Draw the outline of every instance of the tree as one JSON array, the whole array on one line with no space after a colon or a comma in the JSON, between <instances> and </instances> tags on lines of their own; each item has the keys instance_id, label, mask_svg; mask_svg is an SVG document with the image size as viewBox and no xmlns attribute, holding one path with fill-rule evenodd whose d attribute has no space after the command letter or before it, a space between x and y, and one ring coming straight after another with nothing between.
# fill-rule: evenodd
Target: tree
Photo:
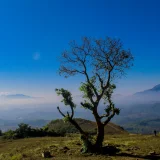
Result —
<instances>
[{"instance_id":1,"label":"tree","mask_svg":"<svg viewBox=\"0 0 160 160\"><path fill-rule=\"evenodd\" d=\"M25 138L29 137L29 136L31 132L31 128L28 124L22 123L21 123L17 126L20 127L16 129L16 133L18 137L16 138Z\"/></svg>"},{"instance_id":2,"label":"tree","mask_svg":"<svg viewBox=\"0 0 160 160\"><path fill-rule=\"evenodd\" d=\"M119 78L125 74L125 70L130 68L133 64L133 57L130 50L125 50L120 39L118 39L107 37L104 39L91 39L86 37L82 39L82 42L79 46L74 40L70 44L70 49L63 52L60 59L61 65L60 63L59 73L65 77L74 76L78 74L84 76L85 80L81 83L80 90L83 94L84 101L80 103L82 107L91 111L95 119L97 126L97 134L95 142L93 143L90 138L90 135L83 130L74 119L74 111L77 105L73 102L72 95L69 91L62 88L60 89L56 89L57 94L63 97L62 101L65 105L70 107L71 113L67 112L66 114L61 111L59 107L56 107L60 113L64 118L66 120L73 124L79 131L84 144L83 152L96 152L101 150L104 137L104 128L108 123L114 116L119 114L120 110L119 108L116 108L111 98L113 91L116 87L113 82L118 78ZM102 101L105 107L103 115L100 115L97 110L101 107Z\"/></svg>"}]
</instances>

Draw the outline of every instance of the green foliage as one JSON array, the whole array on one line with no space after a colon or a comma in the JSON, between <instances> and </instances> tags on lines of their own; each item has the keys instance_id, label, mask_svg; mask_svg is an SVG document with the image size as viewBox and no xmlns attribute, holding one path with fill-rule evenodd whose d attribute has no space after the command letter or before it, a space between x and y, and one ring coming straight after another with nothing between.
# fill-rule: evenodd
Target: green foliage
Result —
<instances>
[{"instance_id":1,"label":"green foliage","mask_svg":"<svg viewBox=\"0 0 160 160\"><path fill-rule=\"evenodd\" d=\"M15 133L16 132L18 138L25 138L30 136L31 132L31 127L27 124L22 123L17 126L20 128L16 129Z\"/></svg>"},{"instance_id":2,"label":"green foliage","mask_svg":"<svg viewBox=\"0 0 160 160\"><path fill-rule=\"evenodd\" d=\"M64 117L63 116L63 121L66 122L68 122L70 117L67 115Z\"/></svg>"},{"instance_id":3,"label":"green foliage","mask_svg":"<svg viewBox=\"0 0 160 160\"><path fill-rule=\"evenodd\" d=\"M83 153L92 152L93 143L93 139L94 140L92 136L90 136L86 138L85 136L81 135L81 140L83 145L82 146L82 151L81 152Z\"/></svg>"},{"instance_id":4,"label":"green foliage","mask_svg":"<svg viewBox=\"0 0 160 160\"><path fill-rule=\"evenodd\" d=\"M61 119L56 119L58 120L53 120L48 124L47 125L48 131L53 130L57 133L61 135L63 135L64 133L64 135L72 133L79 133L79 132L71 123L67 122L65 122ZM80 127L83 129L88 133L91 135L95 135L97 132L96 123L91 121L79 118L75 118L77 119L73 119L80 125ZM118 126L111 123L105 127L105 134L120 134L125 133L127 132L123 130L123 129Z\"/></svg>"},{"instance_id":5,"label":"green foliage","mask_svg":"<svg viewBox=\"0 0 160 160\"><path fill-rule=\"evenodd\" d=\"M17 137L16 132L12 130L9 130L3 134L3 138L6 139L16 139Z\"/></svg>"},{"instance_id":6,"label":"green foliage","mask_svg":"<svg viewBox=\"0 0 160 160\"><path fill-rule=\"evenodd\" d=\"M86 82L87 83L82 83L82 84L79 89L83 94L83 98L89 99L89 98L94 96L94 92L92 88L91 89L91 84L90 84Z\"/></svg>"},{"instance_id":7,"label":"green foliage","mask_svg":"<svg viewBox=\"0 0 160 160\"><path fill-rule=\"evenodd\" d=\"M103 98L105 102L111 101L111 98L113 93L116 88L116 85L114 84L110 84L109 86L104 92ZM113 103L113 102L112 101L112 103Z\"/></svg>"},{"instance_id":8,"label":"green foliage","mask_svg":"<svg viewBox=\"0 0 160 160\"><path fill-rule=\"evenodd\" d=\"M67 121L65 123L63 118L63 120L56 119L58 120L54 120L50 122L47 126L49 131L54 129L54 130L57 134L64 135L68 133L78 133L78 130L72 125Z\"/></svg>"},{"instance_id":9,"label":"green foliage","mask_svg":"<svg viewBox=\"0 0 160 160\"><path fill-rule=\"evenodd\" d=\"M43 128L32 128L27 124L22 123L18 125L20 127L15 130L16 131L10 130L8 131L3 134L3 139L19 139L23 138L36 137L53 136L63 136L64 134L63 135L54 131L53 129L51 130L49 130L47 126Z\"/></svg>"},{"instance_id":10,"label":"green foliage","mask_svg":"<svg viewBox=\"0 0 160 160\"><path fill-rule=\"evenodd\" d=\"M63 102L67 107L69 104L70 107L75 108L76 106L73 102L72 98L72 94L68 91L62 88L60 89L55 89L56 92L59 97L60 94L63 98L61 102Z\"/></svg>"},{"instance_id":11,"label":"green foliage","mask_svg":"<svg viewBox=\"0 0 160 160\"><path fill-rule=\"evenodd\" d=\"M51 121L47 126L49 131L50 130L54 129L55 132L59 134L60 134L64 135L62 134L75 133L79 133L79 132L72 124L67 121L68 122L64 122L62 119L59 119ZM93 121L93 125L91 121L90 121L78 118L75 118L77 119L73 119L83 128L85 128L85 132L86 131L91 134L96 134L97 130L96 129L96 124L95 126Z\"/></svg>"},{"instance_id":12,"label":"green foliage","mask_svg":"<svg viewBox=\"0 0 160 160\"><path fill-rule=\"evenodd\" d=\"M82 107L86 109L93 110L93 105L90 103L86 101L84 102L85 103L81 102Z\"/></svg>"},{"instance_id":13,"label":"green foliage","mask_svg":"<svg viewBox=\"0 0 160 160\"><path fill-rule=\"evenodd\" d=\"M95 96L94 93L93 89L92 89L91 85L92 85L94 84L90 84L86 82L87 83L82 83L82 84L79 89L83 94L83 98L85 99L84 102L81 102L81 106L86 109L93 110L94 107L92 103L89 102L90 99ZM95 81L93 80L95 79L91 80L91 82Z\"/></svg>"},{"instance_id":14,"label":"green foliage","mask_svg":"<svg viewBox=\"0 0 160 160\"><path fill-rule=\"evenodd\" d=\"M124 124L123 125L126 130L132 133L148 134L153 134L153 132L155 129L158 133L160 130L160 119L146 119L144 120L130 121L132 122L128 121L128 123Z\"/></svg>"},{"instance_id":15,"label":"green foliage","mask_svg":"<svg viewBox=\"0 0 160 160\"><path fill-rule=\"evenodd\" d=\"M116 85L114 84L111 85L111 83L109 86L105 91L103 96L104 102L105 105L108 101L109 103L110 104L106 106L105 111L107 114L108 115L110 115L111 111L112 112L116 114L119 115L120 111L120 109L115 107L115 105L112 100L112 94L114 90L115 88L116 90Z\"/></svg>"},{"instance_id":16,"label":"green foliage","mask_svg":"<svg viewBox=\"0 0 160 160\"><path fill-rule=\"evenodd\" d=\"M120 109L118 108L114 108L114 112L118 115L120 114Z\"/></svg>"}]
</instances>

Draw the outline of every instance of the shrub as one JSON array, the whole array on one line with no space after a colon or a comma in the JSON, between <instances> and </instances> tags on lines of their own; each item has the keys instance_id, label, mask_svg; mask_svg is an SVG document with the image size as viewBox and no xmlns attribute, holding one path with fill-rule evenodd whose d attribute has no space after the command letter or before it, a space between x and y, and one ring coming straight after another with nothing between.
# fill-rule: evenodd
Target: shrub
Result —
<instances>
[{"instance_id":1,"label":"shrub","mask_svg":"<svg viewBox=\"0 0 160 160\"><path fill-rule=\"evenodd\" d=\"M48 130L48 128L46 127L38 129L40 128L32 128L27 124L22 123L17 126L19 126L15 131L11 130L8 131L4 133L3 138L6 139L18 139L22 138L37 137L52 136L54 137L59 136L64 136L64 134L56 132L53 130Z\"/></svg>"},{"instance_id":2,"label":"shrub","mask_svg":"<svg viewBox=\"0 0 160 160\"><path fill-rule=\"evenodd\" d=\"M22 123L18 125L19 127L19 128L15 130L17 131L15 131L17 135L17 138L26 138L30 136L31 132L31 127L27 124Z\"/></svg>"},{"instance_id":3,"label":"shrub","mask_svg":"<svg viewBox=\"0 0 160 160\"><path fill-rule=\"evenodd\" d=\"M17 137L17 136L16 132L12 130L9 130L3 134L3 138L6 139L16 139Z\"/></svg>"}]
</instances>

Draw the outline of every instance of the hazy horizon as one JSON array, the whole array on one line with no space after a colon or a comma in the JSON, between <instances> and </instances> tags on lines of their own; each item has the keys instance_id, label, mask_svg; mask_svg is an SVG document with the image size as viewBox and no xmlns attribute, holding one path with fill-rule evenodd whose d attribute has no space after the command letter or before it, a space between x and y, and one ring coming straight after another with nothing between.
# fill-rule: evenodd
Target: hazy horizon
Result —
<instances>
[{"instance_id":1,"label":"hazy horizon","mask_svg":"<svg viewBox=\"0 0 160 160\"><path fill-rule=\"evenodd\" d=\"M72 77L66 79L58 74L59 63L58 58L63 51L69 48L68 43L72 40L79 42L83 36L102 38L109 36L115 38L120 38L124 44L124 48L129 48L135 58L133 68L127 71L127 75L116 81L117 88L114 94L118 94L128 96L141 91L152 88L156 85L160 83L160 65L159 61L160 57L160 44L160 24L159 20L160 12L160 2L157 0L149 1L151 0L130 0L120 0L107 1L103 0L98 1L96 0L80 1L68 0L70 1L60 0L53 1L49 0L44 1L42 0L26 0L22 1L18 0L6 0L0 2L0 68L0 107L4 108L11 105L16 106L46 104L57 104L60 100L55 93L55 88L66 88L72 92L74 97L81 95L78 89L82 79L80 76Z\"/></svg>"}]
</instances>

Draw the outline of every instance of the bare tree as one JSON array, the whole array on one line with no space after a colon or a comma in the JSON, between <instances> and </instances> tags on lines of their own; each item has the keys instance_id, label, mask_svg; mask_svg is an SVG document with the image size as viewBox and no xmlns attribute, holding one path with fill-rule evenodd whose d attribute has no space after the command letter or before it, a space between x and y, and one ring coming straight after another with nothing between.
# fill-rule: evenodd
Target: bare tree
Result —
<instances>
[{"instance_id":1,"label":"bare tree","mask_svg":"<svg viewBox=\"0 0 160 160\"><path fill-rule=\"evenodd\" d=\"M59 71L60 75L64 75L66 77L73 76L79 74L85 77L85 80L80 87L80 90L83 94L84 101L81 102L81 106L91 111L94 116L97 126L97 133L96 140L94 144L90 141L89 136L77 123L74 119L74 110L76 107L72 99L72 96L70 92L64 89L56 89L57 94L62 96L64 104L70 106L71 110L71 115L68 111L65 115L58 106L58 110L63 117L77 128L82 136L81 136L83 141L85 145L84 152L91 152L100 151L101 149L104 138L104 128L111 119L117 114L121 111L117 108L116 108L111 98L113 91L116 87L114 84L114 80L121 77L125 74L125 70L131 67L133 61L133 57L130 50L124 50L122 43L119 39L113 39L109 37L105 39L92 39L85 37L79 46L74 40L70 44L70 50L63 51L61 58L61 63ZM101 107L100 103L101 101L105 105L104 114L100 115L98 112L98 107Z\"/></svg>"}]
</instances>

